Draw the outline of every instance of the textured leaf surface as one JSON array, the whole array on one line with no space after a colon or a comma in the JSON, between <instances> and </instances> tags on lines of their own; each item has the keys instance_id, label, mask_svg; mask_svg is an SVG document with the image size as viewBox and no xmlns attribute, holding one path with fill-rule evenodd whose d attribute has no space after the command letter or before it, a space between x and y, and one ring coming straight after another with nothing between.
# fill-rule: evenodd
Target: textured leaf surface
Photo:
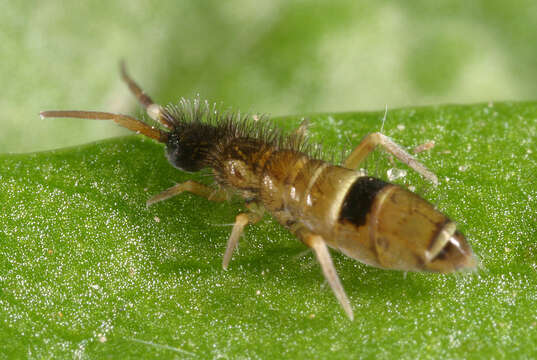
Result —
<instances>
[{"instance_id":1,"label":"textured leaf surface","mask_svg":"<svg viewBox=\"0 0 537 360\"><path fill-rule=\"evenodd\" d=\"M437 146L418 157L442 179L439 188L432 188L411 171L400 181L413 187L458 222L483 263L475 273L450 275L396 272L371 268L335 253L335 262L355 312L355 322L348 321L326 284L310 252L269 217L247 230L227 272L221 269L221 258L234 216L241 210L241 203L214 204L192 195L183 195L147 209L145 199L178 182L193 178L210 183L210 177L181 173L167 164L160 144L134 136L49 152L0 156L0 354L52 358L79 356L101 357L222 358L358 358L446 358L533 357L537 340L537 184L537 103L502 103L465 106L441 106L390 111L383 131L409 149L433 139ZM364 134L380 129L383 112L310 115L312 137L337 153L356 145ZM385 179L386 169L393 166L378 154L367 163L370 171ZM299 116L277 120L288 130L298 125Z\"/></svg>"}]
</instances>

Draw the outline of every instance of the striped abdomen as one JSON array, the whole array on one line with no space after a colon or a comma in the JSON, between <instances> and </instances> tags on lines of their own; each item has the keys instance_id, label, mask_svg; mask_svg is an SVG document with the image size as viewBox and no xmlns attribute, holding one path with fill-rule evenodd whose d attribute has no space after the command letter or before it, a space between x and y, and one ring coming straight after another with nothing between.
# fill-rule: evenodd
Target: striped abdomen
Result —
<instances>
[{"instance_id":1,"label":"striped abdomen","mask_svg":"<svg viewBox=\"0 0 537 360\"><path fill-rule=\"evenodd\" d=\"M375 178L363 176L358 172L318 160L313 160L302 154L292 151L280 151L272 154L264 169L259 197L266 209L293 232L305 229L312 233L321 235L329 246L336 248L351 257L373 266L403 270L424 270L446 272L472 265L467 262L475 260L467 255L472 252L465 239L456 229L455 224L425 200L401 187L387 183Z\"/></svg>"}]
</instances>

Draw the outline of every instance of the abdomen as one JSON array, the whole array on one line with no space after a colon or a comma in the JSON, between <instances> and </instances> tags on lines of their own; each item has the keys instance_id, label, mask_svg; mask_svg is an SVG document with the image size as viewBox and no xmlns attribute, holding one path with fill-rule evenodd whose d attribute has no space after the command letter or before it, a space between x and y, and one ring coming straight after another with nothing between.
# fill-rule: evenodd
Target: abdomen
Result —
<instances>
[{"instance_id":1,"label":"abdomen","mask_svg":"<svg viewBox=\"0 0 537 360\"><path fill-rule=\"evenodd\" d=\"M292 229L296 227L304 227L312 233L322 235L330 246L337 247L333 234L334 227L338 221L341 206L349 189L360 175L356 172L342 167L332 165L323 161L310 159L305 155L291 151L280 151L272 155L263 173L260 197L266 209L274 215L280 223Z\"/></svg>"},{"instance_id":2,"label":"abdomen","mask_svg":"<svg viewBox=\"0 0 537 360\"><path fill-rule=\"evenodd\" d=\"M453 222L428 202L417 195L399 186L387 183L382 180L362 175L355 171L318 160L313 160L302 154L291 151L280 151L273 154L265 167L260 188L260 199L267 210L282 224L295 233L305 230L321 236L326 244L343 252L348 256L373 266L392 269L415 271L422 270L448 272L475 264L470 247Z\"/></svg>"}]
</instances>

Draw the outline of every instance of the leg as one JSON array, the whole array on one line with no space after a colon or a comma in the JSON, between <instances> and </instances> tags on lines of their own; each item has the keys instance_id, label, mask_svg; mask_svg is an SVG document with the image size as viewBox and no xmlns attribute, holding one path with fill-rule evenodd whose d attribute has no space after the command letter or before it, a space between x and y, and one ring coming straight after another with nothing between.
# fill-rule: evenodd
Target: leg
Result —
<instances>
[{"instance_id":1,"label":"leg","mask_svg":"<svg viewBox=\"0 0 537 360\"><path fill-rule=\"evenodd\" d=\"M428 141L423 144L419 145L413 149L413 153L416 154L429 150L435 146L435 141L433 140L429 140L431 141Z\"/></svg>"},{"instance_id":2,"label":"leg","mask_svg":"<svg viewBox=\"0 0 537 360\"><path fill-rule=\"evenodd\" d=\"M244 227L249 224L254 224L258 222L262 217L264 212L264 208L255 202L245 204L250 211L247 213L242 213L237 216L235 222L233 226L232 232L228 240L227 247L223 259L223 267L226 271L232 256L233 252L237 247L238 241L244 230Z\"/></svg>"},{"instance_id":3,"label":"leg","mask_svg":"<svg viewBox=\"0 0 537 360\"><path fill-rule=\"evenodd\" d=\"M353 312L350 303L344 290L333 263L327 246L321 236L310 233L306 233L301 236L302 241L313 250L322 269L324 277L328 282L338 301L351 321L353 320Z\"/></svg>"},{"instance_id":4,"label":"leg","mask_svg":"<svg viewBox=\"0 0 537 360\"><path fill-rule=\"evenodd\" d=\"M438 185L438 179L436 175L429 170L401 147L388 137L378 132L374 132L366 136L347 158L344 163L345 167L353 169L357 168L358 164L362 162L368 154L372 152L378 145L382 146L384 150L392 154L398 159L409 166L435 185Z\"/></svg>"},{"instance_id":5,"label":"leg","mask_svg":"<svg viewBox=\"0 0 537 360\"><path fill-rule=\"evenodd\" d=\"M212 201L217 201L217 202L226 200L226 195L225 191L211 188L205 185L198 183L194 181L189 180L178 184L150 198L147 202L147 206L150 206L158 202L168 199L172 197L180 194L186 191L206 198Z\"/></svg>"},{"instance_id":6,"label":"leg","mask_svg":"<svg viewBox=\"0 0 537 360\"><path fill-rule=\"evenodd\" d=\"M173 127L173 118L161 105L154 103L152 99L146 94L144 92L139 86L128 74L126 70L123 60L120 65L121 74L122 78L128 86L130 90L140 103L146 110L148 116L154 120L159 122L167 128L172 129Z\"/></svg>"}]
</instances>

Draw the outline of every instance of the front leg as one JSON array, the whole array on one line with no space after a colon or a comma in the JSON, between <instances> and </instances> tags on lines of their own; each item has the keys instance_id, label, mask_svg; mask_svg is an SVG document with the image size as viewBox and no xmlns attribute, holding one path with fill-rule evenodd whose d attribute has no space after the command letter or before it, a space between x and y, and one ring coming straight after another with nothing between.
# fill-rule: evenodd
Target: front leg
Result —
<instances>
[{"instance_id":1,"label":"front leg","mask_svg":"<svg viewBox=\"0 0 537 360\"><path fill-rule=\"evenodd\" d=\"M172 197L180 194L186 191L206 198L209 200L218 202L226 200L227 196L226 192L221 189L215 189L200 183L190 180L177 184L154 196L147 200L146 205L149 206L161 201L166 200Z\"/></svg>"},{"instance_id":2,"label":"front leg","mask_svg":"<svg viewBox=\"0 0 537 360\"><path fill-rule=\"evenodd\" d=\"M383 147L385 151L390 153L416 171L437 186L438 182L438 179L436 175L429 170L421 163L397 144L393 140L379 132L375 132L366 136L347 158L344 163L344 166L351 169L356 169L361 162L379 145Z\"/></svg>"}]
</instances>

